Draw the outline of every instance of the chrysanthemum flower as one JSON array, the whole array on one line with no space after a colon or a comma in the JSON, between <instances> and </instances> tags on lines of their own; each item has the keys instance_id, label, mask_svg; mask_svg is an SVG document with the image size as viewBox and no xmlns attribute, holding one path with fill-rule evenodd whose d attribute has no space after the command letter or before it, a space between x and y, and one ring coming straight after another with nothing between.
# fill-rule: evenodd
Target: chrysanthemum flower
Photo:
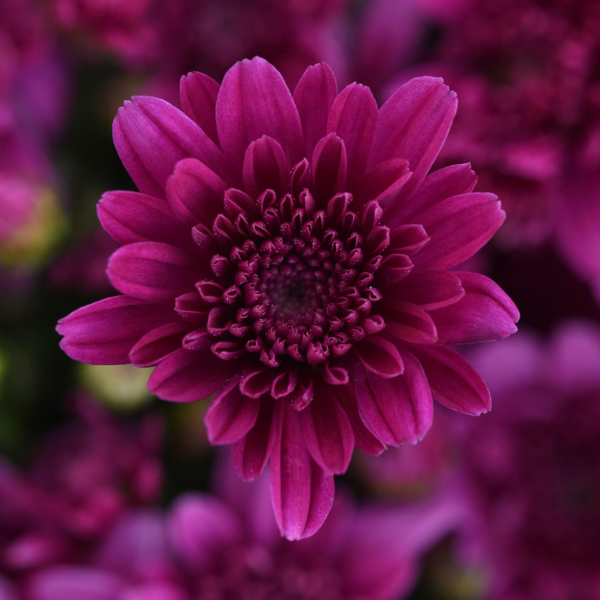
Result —
<instances>
[{"instance_id":1,"label":"chrysanthemum flower","mask_svg":"<svg viewBox=\"0 0 600 600\"><path fill-rule=\"evenodd\" d=\"M386 446L419 441L430 426L433 410L432 395L446 406L472 415L487 411L491 402L484 382L450 344L500 339L514 332L518 313L512 302L492 281L478 274L448 271L480 249L499 227L505 217L494 195L471 192L477 179L468 165L452 166L427 175L445 139L456 110L456 97L439 79L416 78L398 90L379 110L369 89L354 83L338 94L333 72L324 64L308 68L292 95L278 72L259 57L231 67L221 85L196 72L181 81L182 112L158 98L138 97L121 108L113 126L117 152L141 192L107 192L99 203L99 217L105 229L123 246L109 260L108 277L122 294L77 310L59 323L63 349L74 359L97 364L131 363L141 367L157 365L148 386L158 397L183 403L216 395L205 420L213 444L234 444L235 469L247 481L258 477L270 458L273 501L280 530L292 540L314 534L331 508L334 493L333 474L346 471L355 445L370 454L380 454Z\"/></svg>"}]
</instances>

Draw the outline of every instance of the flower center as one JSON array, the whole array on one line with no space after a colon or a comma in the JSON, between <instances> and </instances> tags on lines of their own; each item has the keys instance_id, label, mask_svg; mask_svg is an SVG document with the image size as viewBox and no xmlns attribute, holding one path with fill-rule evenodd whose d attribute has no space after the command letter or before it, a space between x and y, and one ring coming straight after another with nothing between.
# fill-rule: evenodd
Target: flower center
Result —
<instances>
[{"instance_id":1,"label":"flower center","mask_svg":"<svg viewBox=\"0 0 600 600\"><path fill-rule=\"evenodd\" d=\"M275 309L273 317L274 323L281 324L290 323L294 325L310 325L314 322L315 312L318 307L323 305L327 298L326 273L322 270L316 270L295 254L288 254L280 267L273 267L262 271L258 290L269 299L270 303Z\"/></svg>"},{"instance_id":2,"label":"flower center","mask_svg":"<svg viewBox=\"0 0 600 600\"><path fill-rule=\"evenodd\" d=\"M375 272L381 264L381 245L365 242L363 224L357 214L347 209L352 197L347 194L339 194L330 200L326 210L316 210L310 192L304 190L299 199L289 193L278 200L272 192L265 192L257 202L258 209L252 215L248 209L231 220L221 215L215 220L215 229L228 230L229 256L215 255L211 263L221 268L226 263L229 276L223 278L223 302L231 307L227 332L242 343L247 351L258 354L262 363L276 368L285 357L311 364L318 364L347 353L355 342L384 328L383 318L373 314L373 304L381 298L380 292L372 286Z\"/></svg>"}]
</instances>

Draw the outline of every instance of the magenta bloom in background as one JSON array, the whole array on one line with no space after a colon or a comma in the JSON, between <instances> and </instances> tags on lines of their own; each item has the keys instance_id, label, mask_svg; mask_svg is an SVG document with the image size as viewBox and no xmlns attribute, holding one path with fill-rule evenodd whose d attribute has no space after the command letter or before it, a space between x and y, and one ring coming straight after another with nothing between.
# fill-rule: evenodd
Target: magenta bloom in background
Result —
<instances>
[{"instance_id":1,"label":"magenta bloom in background","mask_svg":"<svg viewBox=\"0 0 600 600\"><path fill-rule=\"evenodd\" d=\"M108 192L97 208L103 227L123 246L109 259L108 278L122 295L80 309L59 322L62 348L74 359L97 364L157 365L148 386L160 398L186 403L216 394L205 420L213 444L232 444L236 470L246 481L260 476L270 458L273 504L281 532L291 540L309 536L321 526L334 501L333 474L346 472L355 445L369 454L379 455L387 446L419 441L430 426L433 412L432 396L450 408L475 416L491 408L487 386L466 361L447 345L500 339L514 332L518 313L510 299L489 278L476 274L450 270L480 249L501 225L504 215L495 195L472 192L477 178L468 165L456 165L427 174L445 139L456 110L457 99L439 79L419 78L404 85L379 109L369 89L354 83L338 94L333 72L324 64L308 68L292 95L277 70L259 57L231 67L220 86L207 76L193 72L181 81L182 112L158 98L137 97L118 112L113 131L117 152L141 192Z\"/></svg>"},{"instance_id":2,"label":"magenta bloom in background","mask_svg":"<svg viewBox=\"0 0 600 600\"><path fill-rule=\"evenodd\" d=\"M573 600L581 598L597 598L600 592L600 368L600 329L589 323L570 323L558 330L549 344L545 345L532 336L520 335L495 347L483 350L473 359L486 377L496 400L495 410L475 427L467 427L462 445L466 479L472 502L471 516L464 525L471 540L471 557L490 571L489 594L486 598L520 600L547 598L554 600Z\"/></svg>"},{"instance_id":3,"label":"magenta bloom in background","mask_svg":"<svg viewBox=\"0 0 600 600\"><path fill-rule=\"evenodd\" d=\"M15 575L59 561L81 559L87 554L90 544L95 545L131 507L156 503L162 488L162 466L158 457L161 444L161 424L150 414L137 428L129 429L116 422L96 404L87 400L78 402L79 420L57 431L41 445L38 455L29 469L20 472L0 460L0 571L5 575Z\"/></svg>"},{"instance_id":4,"label":"magenta bloom in background","mask_svg":"<svg viewBox=\"0 0 600 600\"><path fill-rule=\"evenodd\" d=\"M455 526L458 514L456 506L438 502L402 510L369 506L357 509L344 497L339 497L326 526L310 540L292 543L280 537L270 509L268 483L262 481L246 486L219 468L220 497L203 494L187 494L177 499L167 514L147 511L131 511L118 525L88 564L56 566L36 574L25 585L29 600L113 600L120 598L131 600L224 600L230 598L253 600L397 600L407 595L418 576L420 555Z\"/></svg>"},{"instance_id":5,"label":"magenta bloom in background","mask_svg":"<svg viewBox=\"0 0 600 600\"><path fill-rule=\"evenodd\" d=\"M453 3L437 0L421 0L440 20L442 41L426 71L444 76L459 93L461 105L455 127L443 153L443 161L454 162L468 156L479 173L481 189L490 189L501 195L508 218L501 237L510 246L535 245L549 237L554 239L574 270L600 287L600 70L600 4L595 0L503 0L495 2L484 0L459 0Z\"/></svg>"}]
</instances>

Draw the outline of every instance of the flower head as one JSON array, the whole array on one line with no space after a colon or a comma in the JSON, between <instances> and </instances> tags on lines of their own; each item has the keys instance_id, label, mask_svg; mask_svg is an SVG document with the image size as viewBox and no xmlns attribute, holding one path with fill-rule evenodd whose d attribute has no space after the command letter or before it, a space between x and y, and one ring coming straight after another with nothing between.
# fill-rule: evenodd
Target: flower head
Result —
<instances>
[{"instance_id":1,"label":"flower head","mask_svg":"<svg viewBox=\"0 0 600 600\"><path fill-rule=\"evenodd\" d=\"M197 72L181 79L183 113L157 98L138 97L121 109L113 124L116 150L141 192L107 192L99 203L99 217L105 229L123 246L109 259L108 279L123 294L77 310L59 323L63 349L74 359L99 364L158 365L148 383L151 391L165 400L195 401L217 393L206 418L211 443L234 444L234 464L244 480L259 477L270 457L274 507L281 531L290 538L302 538L318 530L333 503L333 476L346 471L355 445L371 454L380 454L386 446L418 441L430 427L433 396L448 407L476 415L489 409L490 400L486 385L459 354L445 345L499 339L514 332L518 314L512 302L492 281L478 274L448 271L478 250L500 226L505 216L493 194L471 193L477 179L468 165L452 166L427 175L443 143L456 110L456 99L440 79L420 78L407 83L379 109L369 89L354 83L338 94L333 72L324 64L308 68L292 95L277 70L260 58L231 67L221 85Z\"/></svg>"}]
</instances>

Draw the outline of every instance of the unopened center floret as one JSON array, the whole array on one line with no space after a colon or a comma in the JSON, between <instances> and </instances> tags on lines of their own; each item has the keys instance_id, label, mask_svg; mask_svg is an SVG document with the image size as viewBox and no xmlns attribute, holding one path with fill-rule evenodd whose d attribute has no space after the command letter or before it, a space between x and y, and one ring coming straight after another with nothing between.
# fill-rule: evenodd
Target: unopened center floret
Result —
<instances>
[{"instance_id":1,"label":"unopened center floret","mask_svg":"<svg viewBox=\"0 0 600 600\"><path fill-rule=\"evenodd\" d=\"M250 222L237 219L235 225L240 233L245 232L245 241L231 250L230 259L236 270L232 295L237 307L235 321L228 330L236 338L244 340L247 351L260 354L261 361L270 366L277 366L285 355L298 361L316 364L348 352L352 345L382 325L370 318L373 303L382 296L372 287L373 273L379 263L364 255L363 236L359 231L358 216L345 210L346 219L331 218L325 211L308 210L290 194L283 199L274 201L262 213L263 220Z\"/></svg>"}]
</instances>

